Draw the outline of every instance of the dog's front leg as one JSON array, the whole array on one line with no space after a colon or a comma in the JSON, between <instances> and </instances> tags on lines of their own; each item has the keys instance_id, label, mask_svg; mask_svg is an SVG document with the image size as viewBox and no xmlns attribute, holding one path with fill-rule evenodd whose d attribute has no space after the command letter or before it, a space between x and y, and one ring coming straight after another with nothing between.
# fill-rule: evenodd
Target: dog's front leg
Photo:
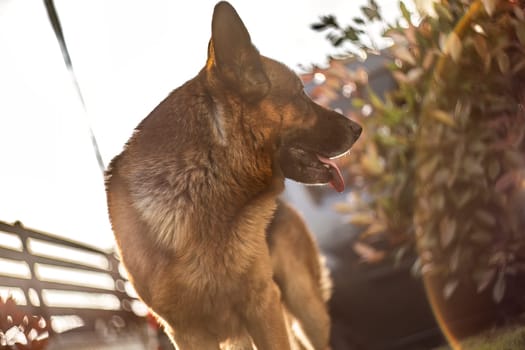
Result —
<instances>
[{"instance_id":1,"label":"dog's front leg","mask_svg":"<svg viewBox=\"0 0 525 350\"><path fill-rule=\"evenodd\" d=\"M253 300L254 305L250 309L250 313L247 317L247 328L258 350L290 350L290 346L280 298L280 292L276 284L272 282L267 282L267 286L264 290L263 293L259 294L257 300Z\"/></svg>"}]
</instances>

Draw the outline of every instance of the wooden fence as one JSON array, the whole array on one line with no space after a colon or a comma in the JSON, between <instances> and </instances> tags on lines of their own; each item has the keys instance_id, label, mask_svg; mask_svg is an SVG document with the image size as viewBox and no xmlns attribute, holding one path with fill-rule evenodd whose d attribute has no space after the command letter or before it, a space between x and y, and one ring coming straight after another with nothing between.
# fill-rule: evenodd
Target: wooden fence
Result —
<instances>
[{"instance_id":1,"label":"wooden fence","mask_svg":"<svg viewBox=\"0 0 525 350\"><path fill-rule=\"evenodd\" d=\"M115 254L78 243L55 237L45 233L25 228L19 222L12 225L0 221L0 292L9 293L14 297L21 310L28 314L43 316L50 324L50 333L60 333L73 329L87 331L102 327L114 329L124 329L130 325L144 322L144 318L137 315L137 309L141 308L140 302L135 298L128 282L119 271L120 264Z\"/></svg>"}]
</instances>

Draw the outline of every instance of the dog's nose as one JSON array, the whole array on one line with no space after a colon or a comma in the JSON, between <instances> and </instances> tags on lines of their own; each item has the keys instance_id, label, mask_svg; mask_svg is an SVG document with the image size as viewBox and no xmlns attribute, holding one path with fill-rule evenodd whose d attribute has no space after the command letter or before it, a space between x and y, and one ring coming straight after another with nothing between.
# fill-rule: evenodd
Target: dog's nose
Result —
<instances>
[{"instance_id":1,"label":"dog's nose","mask_svg":"<svg viewBox=\"0 0 525 350\"><path fill-rule=\"evenodd\" d=\"M362 127L358 124L354 122L351 122L351 128L352 132L356 135L356 138L359 137L362 131Z\"/></svg>"}]
</instances>

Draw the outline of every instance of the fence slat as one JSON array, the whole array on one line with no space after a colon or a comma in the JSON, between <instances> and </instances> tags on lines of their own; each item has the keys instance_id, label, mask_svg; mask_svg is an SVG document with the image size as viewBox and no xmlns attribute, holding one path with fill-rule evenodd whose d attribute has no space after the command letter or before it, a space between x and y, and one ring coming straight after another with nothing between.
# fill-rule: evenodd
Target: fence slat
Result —
<instances>
[{"instance_id":1,"label":"fence slat","mask_svg":"<svg viewBox=\"0 0 525 350\"><path fill-rule=\"evenodd\" d=\"M108 252L88 245L58 237L50 235L46 233L34 230L30 230L23 227L19 225L10 225L4 222L0 221L0 230L5 232L18 234L20 238L32 238L72 248L76 248L82 250L100 254L104 255L108 255Z\"/></svg>"},{"instance_id":2,"label":"fence slat","mask_svg":"<svg viewBox=\"0 0 525 350\"><path fill-rule=\"evenodd\" d=\"M111 274L109 269L100 268L75 262L61 260L57 257L56 259L49 257L44 257L33 255L32 259L35 263L67 268L78 269L83 271L98 272ZM26 261L28 252L20 252L0 247L0 257L20 261Z\"/></svg>"},{"instance_id":3,"label":"fence slat","mask_svg":"<svg viewBox=\"0 0 525 350\"><path fill-rule=\"evenodd\" d=\"M0 221L0 231L16 235L22 243L23 251L15 250L0 246L0 257L21 262L25 262L28 266L31 274L29 278L10 276L0 274L0 287L15 288L21 289L28 300L29 289L33 289L37 293L40 300L40 306L34 306L27 300L28 305L21 305L20 309L35 314L41 315L48 319L52 316L67 315L76 315L82 318L86 324L87 328L94 324L97 319L104 319L110 324L116 315L121 318L128 324L133 324L144 322L144 318L139 317L132 312L130 306L135 299L129 296L123 289L125 279L121 277L118 271L119 262L114 253L95 248L87 245L48 235L46 233L28 229L19 224L11 225ZM113 280L114 288L107 289L99 286L80 285L80 282L66 281L51 281L38 279L35 273L35 264L40 264L55 267L59 267L88 272L104 273ZM34 255L27 250L28 239L51 243L59 247L73 248L83 253L95 253L106 259L108 264L107 268L92 266L91 264L85 265L81 262L65 260L58 257ZM99 294L115 296L119 302L118 309L109 309L111 304L88 306L76 308L72 307L60 307L50 306L45 303L42 294L48 292L81 292L94 297L101 296Z\"/></svg>"}]
</instances>

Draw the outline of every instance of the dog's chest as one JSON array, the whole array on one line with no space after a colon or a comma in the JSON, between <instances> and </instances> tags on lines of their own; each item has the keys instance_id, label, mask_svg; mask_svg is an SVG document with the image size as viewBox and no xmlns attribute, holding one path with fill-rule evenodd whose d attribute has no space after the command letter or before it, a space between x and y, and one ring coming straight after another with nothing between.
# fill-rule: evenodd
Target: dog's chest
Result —
<instances>
[{"instance_id":1,"label":"dog's chest","mask_svg":"<svg viewBox=\"0 0 525 350\"><path fill-rule=\"evenodd\" d=\"M170 288L163 289L161 293L151 303L163 318L179 320L176 323L189 324L196 323L201 324L218 336L223 334L225 338L242 331L243 324L242 315L248 302L255 298L257 291L252 280L249 279L251 274L241 275L231 274L228 267L217 264L213 266L208 266L211 261L201 260L200 267L195 264L182 263L160 272L164 284L169 284Z\"/></svg>"}]
</instances>

